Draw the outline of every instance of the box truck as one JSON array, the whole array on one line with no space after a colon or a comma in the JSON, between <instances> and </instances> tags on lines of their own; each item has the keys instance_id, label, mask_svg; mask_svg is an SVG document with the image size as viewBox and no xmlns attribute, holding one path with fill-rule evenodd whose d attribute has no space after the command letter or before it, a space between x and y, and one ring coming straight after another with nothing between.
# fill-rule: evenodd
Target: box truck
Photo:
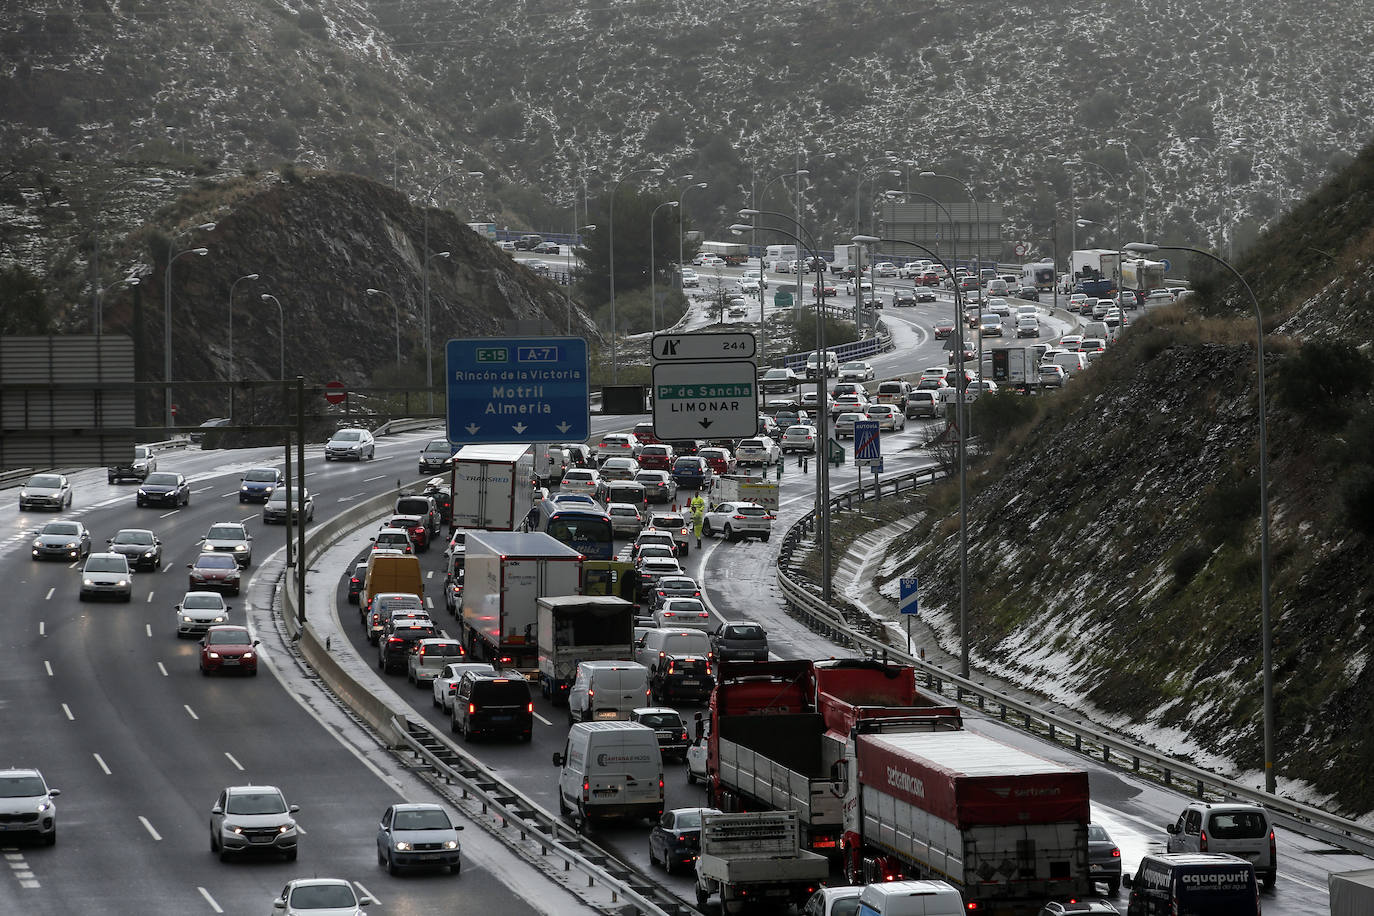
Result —
<instances>
[{"instance_id":1,"label":"box truck","mask_svg":"<svg viewBox=\"0 0 1374 916\"><path fill-rule=\"evenodd\" d=\"M475 661L485 660L532 674L538 670L537 603L540 597L576 596L580 593L582 555L544 533L470 531L466 537L464 586L462 593L462 620L463 640L469 657Z\"/></svg>"},{"instance_id":2,"label":"box truck","mask_svg":"<svg viewBox=\"0 0 1374 916\"><path fill-rule=\"evenodd\" d=\"M463 446L454 456L452 473L452 527L462 528L513 531L525 521L533 505L534 456L529 445L488 444Z\"/></svg>"},{"instance_id":3,"label":"box truck","mask_svg":"<svg viewBox=\"0 0 1374 916\"><path fill-rule=\"evenodd\" d=\"M628 660L633 658L636 605L622 598L602 596L558 596L537 598L537 641L541 690L556 706L565 704L579 661Z\"/></svg>"}]
</instances>

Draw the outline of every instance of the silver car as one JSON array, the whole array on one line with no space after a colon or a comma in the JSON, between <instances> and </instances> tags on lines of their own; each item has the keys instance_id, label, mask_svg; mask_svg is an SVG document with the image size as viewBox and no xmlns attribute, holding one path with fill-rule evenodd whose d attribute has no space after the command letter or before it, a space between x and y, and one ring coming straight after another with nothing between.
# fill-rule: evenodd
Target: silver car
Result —
<instances>
[{"instance_id":1,"label":"silver car","mask_svg":"<svg viewBox=\"0 0 1374 916\"><path fill-rule=\"evenodd\" d=\"M783 454L795 451L815 453L817 432L814 426L798 424L788 427L784 433L781 442L781 450Z\"/></svg>"},{"instance_id":2,"label":"silver car","mask_svg":"<svg viewBox=\"0 0 1374 916\"><path fill-rule=\"evenodd\" d=\"M86 561L82 573L82 583L79 594L79 600L84 601L89 598L102 597L111 597L127 602L131 600L132 592L132 574L129 563L125 556L119 553L91 553Z\"/></svg>"},{"instance_id":3,"label":"silver car","mask_svg":"<svg viewBox=\"0 0 1374 916\"><path fill-rule=\"evenodd\" d=\"M607 507L607 512L611 520L612 530L615 535L631 537L636 537L643 528L644 520L640 511L636 506L626 503L610 503Z\"/></svg>"},{"instance_id":4,"label":"silver car","mask_svg":"<svg viewBox=\"0 0 1374 916\"><path fill-rule=\"evenodd\" d=\"M337 430L325 445L325 460L359 460L375 458L375 440L369 431L357 427Z\"/></svg>"},{"instance_id":5,"label":"silver car","mask_svg":"<svg viewBox=\"0 0 1374 916\"><path fill-rule=\"evenodd\" d=\"M281 487L273 493L264 506L262 519L265 524L276 523L285 523L287 515L286 487ZM298 521L303 512L306 522L313 521L313 497L307 488L302 497L300 488L293 488L292 493L293 506L291 511L292 521Z\"/></svg>"},{"instance_id":6,"label":"silver car","mask_svg":"<svg viewBox=\"0 0 1374 916\"><path fill-rule=\"evenodd\" d=\"M371 896L357 894L349 881L335 878L298 878L288 882L281 893L273 902L274 911L287 916L362 916L363 908L376 902Z\"/></svg>"},{"instance_id":7,"label":"silver car","mask_svg":"<svg viewBox=\"0 0 1374 916\"><path fill-rule=\"evenodd\" d=\"M440 805L425 803L396 804L383 812L376 839L379 865L384 865L391 874L396 874L403 867L448 867L452 875L459 875L461 866L461 850L457 834L464 827L453 824L447 812Z\"/></svg>"},{"instance_id":8,"label":"silver car","mask_svg":"<svg viewBox=\"0 0 1374 916\"><path fill-rule=\"evenodd\" d=\"M236 522L222 522L213 524L203 539L203 550L208 551L232 553L236 561L242 569L251 566L252 552L252 536L248 534L243 524Z\"/></svg>"},{"instance_id":9,"label":"silver car","mask_svg":"<svg viewBox=\"0 0 1374 916\"><path fill-rule=\"evenodd\" d=\"M55 797L61 794L59 789L48 787L39 770L30 768L0 769L0 836L6 837L28 834L40 839L48 846L55 845L57 832ZM7 838L0 845L11 845Z\"/></svg>"},{"instance_id":10,"label":"silver car","mask_svg":"<svg viewBox=\"0 0 1374 916\"><path fill-rule=\"evenodd\" d=\"M296 860L299 834L294 816L300 806L287 804L280 789L269 785L230 786L222 790L211 810L210 823L210 851L217 853L223 862L235 855L263 852L283 855L288 862Z\"/></svg>"},{"instance_id":11,"label":"silver car","mask_svg":"<svg viewBox=\"0 0 1374 916\"><path fill-rule=\"evenodd\" d=\"M444 638L428 638L419 640L411 647L407 660L407 679L418 687L423 687L426 683L434 680L448 664L460 661L464 658L464 650L461 644L455 640Z\"/></svg>"},{"instance_id":12,"label":"silver car","mask_svg":"<svg viewBox=\"0 0 1374 916\"><path fill-rule=\"evenodd\" d=\"M31 476L20 490L19 497L19 511L34 509L46 509L60 511L71 506L73 497L71 486L65 475L57 474L40 474Z\"/></svg>"},{"instance_id":13,"label":"silver car","mask_svg":"<svg viewBox=\"0 0 1374 916\"><path fill-rule=\"evenodd\" d=\"M91 538L89 532L82 523L73 521L52 521L35 533L31 548L32 559L53 559L74 560L89 554L91 550Z\"/></svg>"},{"instance_id":14,"label":"silver car","mask_svg":"<svg viewBox=\"0 0 1374 916\"><path fill-rule=\"evenodd\" d=\"M231 609L220 593L207 591L187 591L180 603L175 606L176 632L178 637L205 633L212 625L228 623L228 614Z\"/></svg>"}]
</instances>

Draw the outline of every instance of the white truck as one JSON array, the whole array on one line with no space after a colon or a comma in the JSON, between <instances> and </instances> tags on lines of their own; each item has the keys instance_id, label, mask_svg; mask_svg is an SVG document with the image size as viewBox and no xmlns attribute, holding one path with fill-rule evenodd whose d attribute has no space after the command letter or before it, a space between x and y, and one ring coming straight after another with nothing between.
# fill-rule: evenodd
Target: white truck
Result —
<instances>
[{"instance_id":1,"label":"white truck","mask_svg":"<svg viewBox=\"0 0 1374 916\"><path fill-rule=\"evenodd\" d=\"M488 444L464 446L454 455L452 473L452 526L456 528L483 529L497 531L514 531L525 521L533 505L534 462L531 447L527 445Z\"/></svg>"},{"instance_id":2,"label":"white truck","mask_svg":"<svg viewBox=\"0 0 1374 916\"><path fill-rule=\"evenodd\" d=\"M707 814L702 821L699 856L696 865L696 899L699 907L704 913L710 896L719 895L721 912L735 913L749 902L765 902L785 906L790 902L800 907L829 876L829 862L825 857L799 848L799 815L794 811L763 811L737 814Z\"/></svg>"},{"instance_id":3,"label":"white truck","mask_svg":"<svg viewBox=\"0 0 1374 916\"><path fill-rule=\"evenodd\" d=\"M853 272L860 257L858 244L847 244L845 245L837 245L834 250L834 257L830 264L830 272L836 274Z\"/></svg>"},{"instance_id":4,"label":"white truck","mask_svg":"<svg viewBox=\"0 0 1374 916\"><path fill-rule=\"evenodd\" d=\"M537 598L537 630L540 680L542 693L556 705L565 705L579 661L626 660L633 658L636 605L620 598L603 596L560 596Z\"/></svg>"},{"instance_id":5,"label":"white truck","mask_svg":"<svg viewBox=\"0 0 1374 916\"><path fill-rule=\"evenodd\" d=\"M1072 251L1070 255L1070 265L1071 273L1075 281L1095 277L1119 282L1121 270L1121 253L1110 249L1085 249Z\"/></svg>"},{"instance_id":6,"label":"white truck","mask_svg":"<svg viewBox=\"0 0 1374 916\"><path fill-rule=\"evenodd\" d=\"M741 501L753 502L776 514L779 509L779 487L777 482L758 477L721 476L715 479L715 489L711 498L713 503Z\"/></svg>"},{"instance_id":7,"label":"white truck","mask_svg":"<svg viewBox=\"0 0 1374 916\"><path fill-rule=\"evenodd\" d=\"M1367 916L1374 911L1374 869L1359 870L1329 874L1328 879L1330 916Z\"/></svg>"},{"instance_id":8,"label":"white truck","mask_svg":"<svg viewBox=\"0 0 1374 916\"><path fill-rule=\"evenodd\" d=\"M532 674L538 670L537 603L540 598L580 595L582 576L582 554L544 533L470 531L466 537L464 589L462 595L462 637L469 660L499 662L501 666Z\"/></svg>"}]
</instances>

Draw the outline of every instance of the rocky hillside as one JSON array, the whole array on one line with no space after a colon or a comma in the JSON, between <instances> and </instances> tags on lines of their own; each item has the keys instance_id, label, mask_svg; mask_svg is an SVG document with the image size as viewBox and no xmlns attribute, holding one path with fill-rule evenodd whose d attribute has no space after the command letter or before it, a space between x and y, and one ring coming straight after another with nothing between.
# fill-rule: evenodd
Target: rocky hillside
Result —
<instances>
[{"instance_id":1,"label":"rocky hillside","mask_svg":"<svg viewBox=\"0 0 1374 916\"><path fill-rule=\"evenodd\" d=\"M1160 311L1137 326L1064 394L1000 407L1022 413L1026 423L1005 436L997 452L970 472L969 601L975 667L1001 671L1122 730L1258 785L1263 782L1257 410L1253 311L1239 286L1214 277L1203 296ZM1265 312L1271 507L1271 581L1279 790L1359 816L1374 810L1365 750L1374 739L1374 669L1369 665L1368 634L1374 623L1374 370L1369 289L1374 282L1374 153L1369 150L1266 238L1242 269ZM899 576L920 569L924 607L947 643L957 645L958 582L957 493L946 487L930 494L917 529L891 546L880 579L895 598Z\"/></svg>"}]
</instances>

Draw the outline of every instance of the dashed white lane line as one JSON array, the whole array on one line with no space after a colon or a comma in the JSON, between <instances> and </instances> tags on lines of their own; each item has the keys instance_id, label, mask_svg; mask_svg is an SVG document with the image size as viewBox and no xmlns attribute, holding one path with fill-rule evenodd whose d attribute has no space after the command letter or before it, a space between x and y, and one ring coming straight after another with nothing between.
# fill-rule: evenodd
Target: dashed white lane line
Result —
<instances>
[{"instance_id":1,"label":"dashed white lane line","mask_svg":"<svg viewBox=\"0 0 1374 916\"><path fill-rule=\"evenodd\" d=\"M195 489L191 491L193 494L197 494L209 491L214 488L210 486L206 486L198 489Z\"/></svg>"},{"instance_id":2,"label":"dashed white lane line","mask_svg":"<svg viewBox=\"0 0 1374 916\"><path fill-rule=\"evenodd\" d=\"M67 717L69 721L74 721L75 718L67 703L62 703L61 707Z\"/></svg>"},{"instance_id":3,"label":"dashed white lane line","mask_svg":"<svg viewBox=\"0 0 1374 916\"><path fill-rule=\"evenodd\" d=\"M102 770L107 776L112 774L112 772L99 753L93 753L93 757Z\"/></svg>"},{"instance_id":4,"label":"dashed white lane line","mask_svg":"<svg viewBox=\"0 0 1374 916\"><path fill-rule=\"evenodd\" d=\"M188 704L184 704L184 708L191 717L194 720L198 721L199 717L195 712Z\"/></svg>"},{"instance_id":5,"label":"dashed white lane line","mask_svg":"<svg viewBox=\"0 0 1374 916\"><path fill-rule=\"evenodd\" d=\"M378 476L370 477L364 479L364 482L372 482L384 479L390 475L380 475Z\"/></svg>"},{"instance_id":6,"label":"dashed white lane line","mask_svg":"<svg viewBox=\"0 0 1374 916\"><path fill-rule=\"evenodd\" d=\"M546 719L539 714L534 712L533 717L546 726L552 726L552 722Z\"/></svg>"},{"instance_id":7,"label":"dashed white lane line","mask_svg":"<svg viewBox=\"0 0 1374 916\"><path fill-rule=\"evenodd\" d=\"M156 664L162 676L167 677L169 676L169 674L163 663L160 661Z\"/></svg>"},{"instance_id":8,"label":"dashed white lane line","mask_svg":"<svg viewBox=\"0 0 1374 916\"><path fill-rule=\"evenodd\" d=\"M45 660L44 665L45 671L49 677L55 676L50 662L51 661Z\"/></svg>"},{"instance_id":9,"label":"dashed white lane line","mask_svg":"<svg viewBox=\"0 0 1374 916\"><path fill-rule=\"evenodd\" d=\"M236 760L232 753L226 751L225 755L234 767L241 771L245 769L240 762Z\"/></svg>"},{"instance_id":10,"label":"dashed white lane line","mask_svg":"<svg viewBox=\"0 0 1374 916\"><path fill-rule=\"evenodd\" d=\"M372 898L378 906L381 906L381 902L379 898L369 890L360 882L354 880L354 884L362 894Z\"/></svg>"},{"instance_id":11,"label":"dashed white lane line","mask_svg":"<svg viewBox=\"0 0 1374 916\"><path fill-rule=\"evenodd\" d=\"M40 636L46 636L45 627L45 621L39 621L39 625L38 630Z\"/></svg>"},{"instance_id":12,"label":"dashed white lane line","mask_svg":"<svg viewBox=\"0 0 1374 916\"><path fill-rule=\"evenodd\" d=\"M151 604L153 600L154 594L151 590L146 597L146 603Z\"/></svg>"},{"instance_id":13,"label":"dashed white lane line","mask_svg":"<svg viewBox=\"0 0 1374 916\"><path fill-rule=\"evenodd\" d=\"M162 837L145 817L140 815L138 819L155 841L161 841Z\"/></svg>"},{"instance_id":14,"label":"dashed white lane line","mask_svg":"<svg viewBox=\"0 0 1374 916\"><path fill-rule=\"evenodd\" d=\"M51 600L55 591L55 587L51 587L46 594L45 600Z\"/></svg>"},{"instance_id":15,"label":"dashed white lane line","mask_svg":"<svg viewBox=\"0 0 1374 916\"><path fill-rule=\"evenodd\" d=\"M170 512L162 514L159 518L164 519L169 518L177 514L181 510L175 509Z\"/></svg>"},{"instance_id":16,"label":"dashed white lane line","mask_svg":"<svg viewBox=\"0 0 1374 916\"><path fill-rule=\"evenodd\" d=\"M214 913L223 913L224 911L217 903L205 887L198 886L198 891L206 901Z\"/></svg>"},{"instance_id":17,"label":"dashed white lane line","mask_svg":"<svg viewBox=\"0 0 1374 916\"><path fill-rule=\"evenodd\" d=\"M145 632L147 637L151 638L152 636L151 624L145 624Z\"/></svg>"}]
</instances>

